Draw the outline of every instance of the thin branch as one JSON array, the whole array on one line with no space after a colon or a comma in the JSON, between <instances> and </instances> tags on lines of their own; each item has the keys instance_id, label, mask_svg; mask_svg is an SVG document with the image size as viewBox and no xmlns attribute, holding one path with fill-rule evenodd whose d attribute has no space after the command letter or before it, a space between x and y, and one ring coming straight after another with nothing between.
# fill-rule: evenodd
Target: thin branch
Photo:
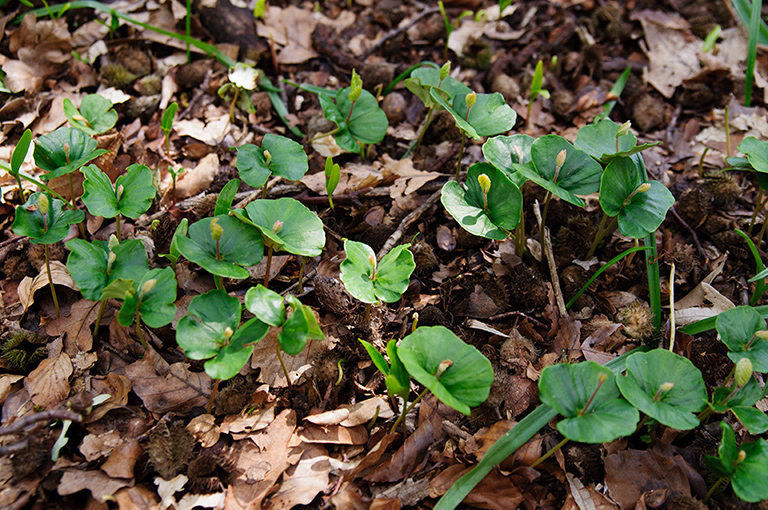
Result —
<instances>
[{"instance_id":1,"label":"thin branch","mask_svg":"<svg viewBox=\"0 0 768 510\"><path fill-rule=\"evenodd\" d=\"M393 29L388 32L378 41L367 50L362 56L363 60L382 47L385 43L401 34L409 29L424 18L432 14L439 12L439 8L435 7L424 10L406 24L402 26Z\"/></svg>"},{"instance_id":2,"label":"thin branch","mask_svg":"<svg viewBox=\"0 0 768 510\"><path fill-rule=\"evenodd\" d=\"M20 433L26 428L33 424L41 421L60 420L68 420L80 423L83 419L82 415L68 410L50 410L28 415L21 418L9 425L0 427L0 436Z\"/></svg>"},{"instance_id":3,"label":"thin branch","mask_svg":"<svg viewBox=\"0 0 768 510\"><path fill-rule=\"evenodd\" d=\"M377 255L377 260L381 260L381 258L394 248L403 236L408 228L414 223L430 208L440 199L441 194L441 190L438 190L431 195L424 203L405 217L395 231L387 240Z\"/></svg>"}]
</instances>

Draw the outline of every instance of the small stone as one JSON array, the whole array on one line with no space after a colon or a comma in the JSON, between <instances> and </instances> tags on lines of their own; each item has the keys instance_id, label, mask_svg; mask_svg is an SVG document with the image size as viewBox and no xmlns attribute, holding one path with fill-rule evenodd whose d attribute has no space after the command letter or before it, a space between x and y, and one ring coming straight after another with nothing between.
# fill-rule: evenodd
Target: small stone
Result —
<instances>
[{"instance_id":1,"label":"small stone","mask_svg":"<svg viewBox=\"0 0 768 510\"><path fill-rule=\"evenodd\" d=\"M392 92L386 96L385 96L381 104L381 108L385 113L390 124L391 125L395 125L404 121L406 117L406 112L408 104L402 94L398 92Z\"/></svg>"},{"instance_id":2,"label":"small stone","mask_svg":"<svg viewBox=\"0 0 768 510\"><path fill-rule=\"evenodd\" d=\"M505 101L512 102L520 95L520 88L516 80L505 74L497 74L493 79L491 87L491 91L501 93L504 97Z\"/></svg>"}]
</instances>

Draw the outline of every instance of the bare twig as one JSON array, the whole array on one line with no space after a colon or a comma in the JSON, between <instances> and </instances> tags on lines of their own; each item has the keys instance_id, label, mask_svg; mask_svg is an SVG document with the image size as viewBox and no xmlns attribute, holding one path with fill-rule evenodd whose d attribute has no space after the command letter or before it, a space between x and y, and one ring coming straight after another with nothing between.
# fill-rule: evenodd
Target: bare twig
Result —
<instances>
[{"instance_id":1,"label":"bare twig","mask_svg":"<svg viewBox=\"0 0 768 510\"><path fill-rule=\"evenodd\" d=\"M549 229L543 225L538 202L534 206L534 213L539 223L539 227L542 233L541 237L543 244L541 248L547 260L550 271L551 281L556 300L561 317L566 317L568 313L565 304L564 298L560 287L556 264L552 248Z\"/></svg>"},{"instance_id":2,"label":"bare twig","mask_svg":"<svg viewBox=\"0 0 768 510\"><path fill-rule=\"evenodd\" d=\"M9 425L0 427L0 436L20 433L25 429L31 425L41 421L58 420L69 420L75 422L82 422L83 418L80 414L67 410L50 410L28 415L21 418Z\"/></svg>"},{"instance_id":3,"label":"bare twig","mask_svg":"<svg viewBox=\"0 0 768 510\"><path fill-rule=\"evenodd\" d=\"M705 252L701 244L695 231L677 212L673 205L670 210L676 219L689 233L699 254L707 261L707 266L709 266L709 258Z\"/></svg>"},{"instance_id":4,"label":"bare twig","mask_svg":"<svg viewBox=\"0 0 768 510\"><path fill-rule=\"evenodd\" d=\"M428 16L439 12L439 8L433 7L434 8L429 8L421 12L406 24L395 28L386 33L382 38L373 45L363 54L362 59L366 59L370 55L379 49L388 41L409 29L424 18Z\"/></svg>"},{"instance_id":5,"label":"bare twig","mask_svg":"<svg viewBox=\"0 0 768 510\"><path fill-rule=\"evenodd\" d=\"M387 240L377 255L377 260L379 260L393 248L394 248L403 236L408 228L415 222L431 207L440 199L441 194L441 190L438 190L431 195L424 203L405 217L395 231Z\"/></svg>"}]
</instances>

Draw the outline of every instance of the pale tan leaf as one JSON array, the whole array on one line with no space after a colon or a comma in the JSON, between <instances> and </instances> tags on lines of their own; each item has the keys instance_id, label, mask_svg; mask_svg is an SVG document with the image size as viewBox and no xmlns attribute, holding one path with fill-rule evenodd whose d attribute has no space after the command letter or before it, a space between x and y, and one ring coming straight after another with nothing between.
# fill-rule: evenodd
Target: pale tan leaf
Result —
<instances>
[{"instance_id":1,"label":"pale tan leaf","mask_svg":"<svg viewBox=\"0 0 768 510\"><path fill-rule=\"evenodd\" d=\"M123 488L133 486L133 480L119 479L114 479L99 470L85 471L78 468L67 468L64 472L57 488L58 494L62 496L69 495L87 489L97 501L104 502L108 499L111 499L118 490Z\"/></svg>"},{"instance_id":2,"label":"pale tan leaf","mask_svg":"<svg viewBox=\"0 0 768 510\"><path fill-rule=\"evenodd\" d=\"M131 389L131 382L128 377L111 372L105 376L95 376L91 378L91 387L93 396L104 395L110 395L109 399L93 409L91 413L86 417L85 422L88 423L96 421L103 417L106 413L113 409L125 406L128 401L128 396Z\"/></svg>"},{"instance_id":3,"label":"pale tan leaf","mask_svg":"<svg viewBox=\"0 0 768 510\"><path fill-rule=\"evenodd\" d=\"M333 444L356 445L361 445L366 443L368 439L368 433L364 426L349 427L345 427L338 425L320 426L314 425L308 425L300 431L298 435L301 440L307 443L320 443Z\"/></svg>"},{"instance_id":4,"label":"pale tan leaf","mask_svg":"<svg viewBox=\"0 0 768 510\"><path fill-rule=\"evenodd\" d=\"M21 375L4 374L0 376L0 405L4 402L7 397L17 389L15 385L25 377Z\"/></svg>"},{"instance_id":5,"label":"pale tan leaf","mask_svg":"<svg viewBox=\"0 0 768 510\"><path fill-rule=\"evenodd\" d=\"M287 387L285 376L276 353L277 339L277 330L273 327L265 338L256 344L251 360L251 368L257 368L262 369L258 380L267 384L271 387ZM323 350L323 340L310 340L303 351L294 357L283 353L282 355L292 381L296 382L299 376L312 367L310 361L315 354Z\"/></svg>"},{"instance_id":6,"label":"pale tan leaf","mask_svg":"<svg viewBox=\"0 0 768 510\"><path fill-rule=\"evenodd\" d=\"M111 430L102 434L89 434L84 437L79 447L79 450L88 462L92 462L108 455L118 446L123 442L122 438L119 432Z\"/></svg>"},{"instance_id":7,"label":"pale tan leaf","mask_svg":"<svg viewBox=\"0 0 768 510\"><path fill-rule=\"evenodd\" d=\"M189 412L193 407L206 405L212 388L212 379L203 372L190 372L187 363L177 363L169 365L150 347L144 358L132 364L125 367L125 373L131 381L133 390L142 400L148 411L161 414L172 410L181 413Z\"/></svg>"},{"instance_id":8,"label":"pale tan leaf","mask_svg":"<svg viewBox=\"0 0 768 510\"><path fill-rule=\"evenodd\" d=\"M203 448L207 448L212 446L218 442L220 435L219 429L215 423L215 416L208 414L203 414L192 419L187 426L187 430L196 438Z\"/></svg>"},{"instance_id":9,"label":"pale tan leaf","mask_svg":"<svg viewBox=\"0 0 768 510\"><path fill-rule=\"evenodd\" d=\"M207 155L200 161L196 167L183 173L177 181L176 194L176 198L184 198L196 195L208 189L219 170L220 166L218 156L214 153Z\"/></svg>"},{"instance_id":10,"label":"pale tan leaf","mask_svg":"<svg viewBox=\"0 0 768 510\"><path fill-rule=\"evenodd\" d=\"M98 314L99 303L81 299L71 306L69 315L63 315L47 323L45 326L46 333L51 336L56 336L65 335L64 340L64 351L71 356L75 356L79 352L85 352L90 350L93 345L93 337L90 327L95 321Z\"/></svg>"},{"instance_id":11,"label":"pale tan leaf","mask_svg":"<svg viewBox=\"0 0 768 510\"><path fill-rule=\"evenodd\" d=\"M34 303L34 294L39 290L45 288L49 288L49 281L46 269L43 267L38 275L33 279L25 277L19 285L17 290L19 298L25 312ZM65 286L72 289L77 290L77 287L66 269L65 265L58 261L50 261L51 279L55 285Z\"/></svg>"},{"instance_id":12,"label":"pale tan leaf","mask_svg":"<svg viewBox=\"0 0 768 510\"><path fill-rule=\"evenodd\" d=\"M110 453L108 460L99 468L112 478L123 478L128 479L134 477L134 468L136 463L143 453L143 448L135 438L128 438Z\"/></svg>"},{"instance_id":13,"label":"pale tan leaf","mask_svg":"<svg viewBox=\"0 0 768 510\"><path fill-rule=\"evenodd\" d=\"M71 360L66 353L61 353L56 357L43 360L37 368L25 379L24 384L33 403L44 408L49 409L58 404L68 397L70 391L69 378L73 372Z\"/></svg>"},{"instance_id":14,"label":"pale tan leaf","mask_svg":"<svg viewBox=\"0 0 768 510\"><path fill-rule=\"evenodd\" d=\"M269 501L273 508L291 508L297 505L309 505L317 495L328 487L329 477L332 466L326 450L318 445L305 445L303 448L304 452L299 462L295 465L288 468L283 476L283 480L277 492L270 496Z\"/></svg>"}]
</instances>

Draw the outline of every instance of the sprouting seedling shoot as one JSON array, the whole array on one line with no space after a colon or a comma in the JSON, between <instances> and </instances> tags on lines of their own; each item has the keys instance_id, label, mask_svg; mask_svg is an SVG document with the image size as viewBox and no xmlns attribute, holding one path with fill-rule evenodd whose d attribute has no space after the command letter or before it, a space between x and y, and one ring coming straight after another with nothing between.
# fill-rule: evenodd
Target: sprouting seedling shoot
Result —
<instances>
[{"instance_id":1,"label":"sprouting seedling shoot","mask_svg":"<svg viewBox=\"0 0 768 510\"><path fill-rule=\"evenodd\" d=\"M608 222L609 214L604 211L603 216L597 230L595 237L586 257L587 260L591 259L600 243L605 237L607 233L611 231L614 226L612 221L610 225ZM630 205L634 197L639 194L648 192L651 188L651 182L640 183L635 190L631 192L623 202L623 206L626 207ZM614 218L617 219L618 215Z\"/></svg>"},{"instance_id":2,"label":"sprouting seedling shoot","mask_svg":"<svg viewBox=\"0 0 768 510\"><path fill-rule=\"evenodd\" d=\"M460 180L460 176L461 162L463 157L467 136L466 132L462 131L462 139L457 163L456 174L456 181L459 182ZM465 99L466 101L467 109L464 120L468 121L470 111L472 107L475 103L477 99L477 95L473 90L467 94Z\"/></svg>"},{"instance_id":3,"label":"sprouting seedling shoot","mask_svg":"<svg viewBox=\"0 0 768 510\"><path fill-rule=\"evenodd\" d=\"M50 253L48 244L44 244L44 250L46 270L48 277L49 283L55 308L56 317L59 317L60 310L54 283L53 282L50 267ZM43 227L44 232L48 230L48 222L47 218L50 207L50 202L48 196L42 192L38 197L37 206L42 215Z\"/></svg>"},{"instance_id":4,"label":"sprouting seedling shoot","mask_svg":"<svg viewBox=\"0 0 768 510\"><path fill-rule=\"evenodd\" d=\"M325 174L326 190L328 195L329 205L333 214L335 214L335 209L332 196L340 180L340 168L339 164L335 164L331 156L328 156L325 164Z\"/></svg>"},{"instance_id":5,"label":"sprouting seedling shoot","mask_svg":"<svg viewBox=\"0 0 768 510\"><path fill-rule=\"evenodd\" d=\"M608 379L608 375L605 373L599 373L597 377L597 385L591 395L585 406L579 410L575 417L579 418L583 417L588 414L597 395L602 387ZM564 437L564 439L562 440L529 466L530 468L534 468L543 462L554 454L570 441L568 437Z\"/></svg>"},{"instance_id":6,"label":"sprouting seedling shoot","mask_svg":"<svg viewBox=\"0 0 768 510\"><path fill-rule=\"evenodd\" d=\"M536 66L530 87L529 98L529 103L527 109L527 114L526 119L529 127L533 126L532 125L531 111L533 102L540 96L546 98L550 97L549 90L542 88L543 82L543 61L539 61Z\"/></svg>"},{"instance_id":7,"label":"sprouting seedling shoot","mask_svg":"<svg viewBox=\"0 0 768 510\"><path fill-rule=\"evenodd\" d=\"M435 101L429 101L429 108L422 128L412 149L413 152L418 152L420 146L423 138L428 128L435 110ZM439 79L437 88L440 89L445 79L450 75L451 67L451 61L447 61L440 69L439 74Z\"/></svg>"},{"instance_id":8,"label":"sprouting seedling shoot","mask_svg":"<svg viewBox=\"0 0 768 510\"><path fill-rule=\"evenodd\" d=\"M545 198L544 206L541 218L541 223L540 242L543 249L545 236L544 236L547 215L549 206L552 196L552 192L548 191ZM566 162L567 151L563 148L556 157L556 164L553 181L556 185L558 180L560 171Z\"/></svg>"},{"instance_id":9,"label":"sprouting seedling shoot","mask_svg":"<svg viewBox=\"0 0 768 510\"><path fill-rule=\"evenodd\" d=\"M213 218L210 223L211 237L215 242L216 248L216 260L221 260L220 245L220 240L223 234L223 227L218 224L218 218ZM214 275L216 285L217 289L222 289L223 285L221 277L218 275Z\"/></svg>"},{"instance_id":10,"label":"sprouting seedling shoot","mask_svg":"<svg viewBox=\"0 0 768 510\"><path fill-rule=\"evenodd\" d=\"M356 102L361 96L363 87L362 80L359 74L353 68L350 83L350 91L348 95L349 101L351 102L350 109L345 122L349 122Z\"/></svg>"},{"instance_id":11,"label":"sprouting seedling shoot","mask_svg":"<svg viewBox=\"0 0 768 510\"><path fill-rule=\"evenodd\" d=\"M631 121L626 121L618 130L615 138L616 148L616 152L619 153L620 151L620 145L619 141L620 137L628 134L631 126Z\"/></svg>"},{"instance_id":12,"label":"sprouting seedling shoot","mask_svg":"<svg viewBox=\"0 0 768 510\"><path fill-rule=\"evenodd\" d=\"M491 183L490 178L484 173L479 175L477 179L483 193L484 209L485 212L488 213L488 194L490 190Z\"/></svg>"},{"instance_id":13,"label":"sprouting seedling shoot","mask_svg":"<svg viewBox=\"0 0 768 510\"><path fill-rule=\"evenodd\" d=\"M28 151L31 141L31 131L28 129L23 133L12 154L10 167L8 170L9 174L13 176L17 182L19 195L19 200L23 201L24 197L21 182L20 169Z\"/></svg>"},{"instance_id":14,"label":"sprouting seedling shoot","mask_svg":"<svg viewBox=\"0 0 768 510\"><path fill-rule=\"evenodd\" d=\"M240 104L239 100L242 99L243 105L249 110L253 110L253 106L250 102L248 94L242 92L253 90L257 87L257 82L259 75L259 70L241 63L237 63L228 73L228 78L230 82L219 88L218 93L221 97L232 95L229 113L231 123L234 119L234 109L236 105Z\"/></svg>"}]
</instances>

